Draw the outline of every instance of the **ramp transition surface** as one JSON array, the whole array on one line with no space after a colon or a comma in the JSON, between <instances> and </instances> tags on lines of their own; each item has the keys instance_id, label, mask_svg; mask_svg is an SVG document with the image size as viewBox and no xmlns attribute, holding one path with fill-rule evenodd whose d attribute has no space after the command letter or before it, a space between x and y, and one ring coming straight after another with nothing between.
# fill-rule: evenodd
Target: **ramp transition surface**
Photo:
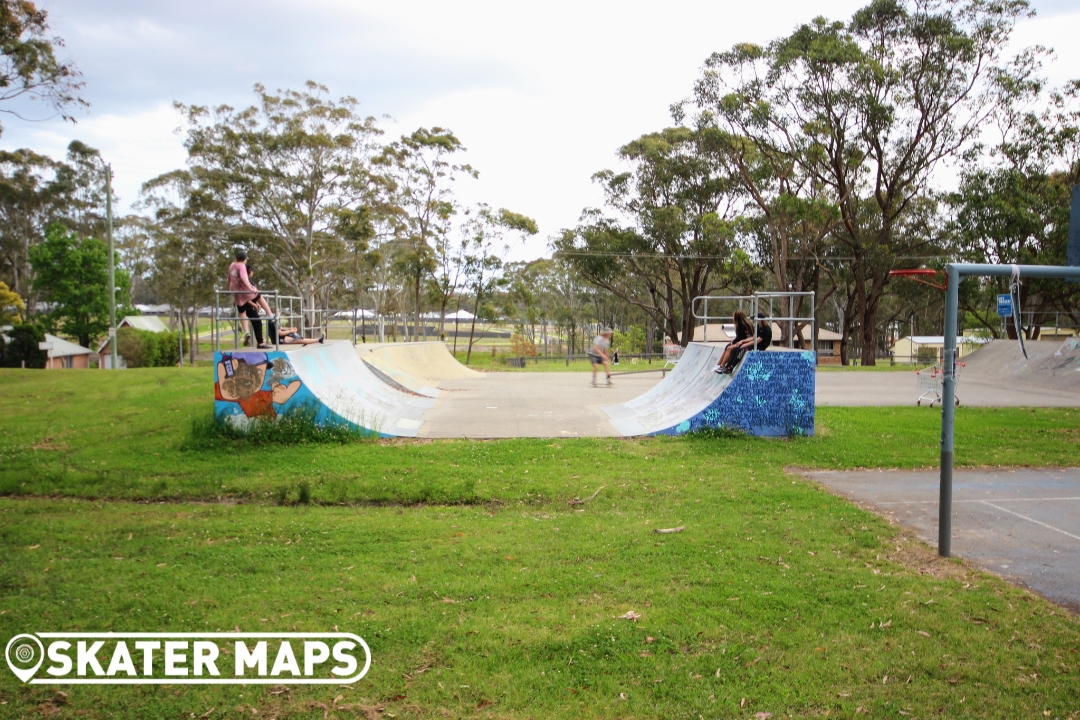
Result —
<instances>
[{"instance_id":1,"label":"ramp transition surface","mask_svg":"<svg viewBox=\"0 0 1080 720\"><path fill-rule=\"evenodd\" d=\"M1080 392L1080 338L1069 338L1063 341L1026 341L1028 359L1024 358L1017 341L1005 339L994 340L962 359L966 366L960 374L960 385L966 380L998 383L1067 392Z\"/></svg>"},{"instance_id":2,"label":"ramp transition surface","mask_svg":"<svg viewBox=\"0 0 1080 720\"><path fill-rule=\"evenodd\" d=\"M711 372L726 346L690 342L673 371L659 383L641 396L624 403L603 408L618 431L624 436L667 434L679 434L706 427L734 427L754 435L774 436L793 435L814 435L815 356L812 352L777 349L748 353L731 377Z\"/></svg>"}]
</instances>

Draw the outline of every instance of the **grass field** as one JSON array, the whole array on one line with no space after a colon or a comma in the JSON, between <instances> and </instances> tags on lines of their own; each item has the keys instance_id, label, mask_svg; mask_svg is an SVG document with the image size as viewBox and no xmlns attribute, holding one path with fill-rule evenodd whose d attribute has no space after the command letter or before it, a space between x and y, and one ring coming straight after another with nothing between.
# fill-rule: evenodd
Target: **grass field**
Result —
<instances>
[{"instance_id":1,"label":"grass field","mask_svg":"<svg viewBox=\"0 0 1080 720\"><path fill-rule=\"evenodd\" d=\"M0 372L0 639L28 631L330 631L336 627L364 636L374 652L371 673L352 687L73 687L28 687L0 674L0 717L335 717L647 718L784 717L1080 717L1080 623L1069 613L958 560L943 560L901 530L802 479L787 468L918 467L936 463L940 411L912 408L819 408L816 439L692 438L401 442L251 448L242 442L201 449L187 439L192 418L206 414L213 393L207 368L94 373ZM1076 462L1080 414L1074 410L962 409L957 410L957 465L1064 465ZM678 526L684 532L658 536L653 530Z\"/></svg>"}]
</instances>

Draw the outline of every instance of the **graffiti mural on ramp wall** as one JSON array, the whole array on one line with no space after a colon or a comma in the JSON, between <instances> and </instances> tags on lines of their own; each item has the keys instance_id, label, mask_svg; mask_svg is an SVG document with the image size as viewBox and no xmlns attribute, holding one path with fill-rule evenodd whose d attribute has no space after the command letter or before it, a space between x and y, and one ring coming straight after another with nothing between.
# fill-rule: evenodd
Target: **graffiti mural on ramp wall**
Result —
<instances>
[{"instance_id":1,"label":"graffiti mural on ramp wall","mask_svg":"<svg viewBox=\"0 0 1080 720\"><path fill-rule=\"evenodd\" d=\"M317 400L296 376L294 370L284 352L261 352L235 351L215 353L215 416L221 421L240 427L246 427L249 420L256 418L273 419L291 409L317 404Z\"/></svg>"},{"instance_id":2,"label":"graffiti mural on ramp wall","mask_svg":"<svg viewBox=\"0 0 1080 720\"><path fill-rule=\"evenodd\" d=\"M815 412L815 354L810 351L795 352L749 352L732 381L717 399L704 410L671 430L667 434L680 434L707 427L734 427L757 436L810 436L814 434Z\"/></svg>"}]
</instances>

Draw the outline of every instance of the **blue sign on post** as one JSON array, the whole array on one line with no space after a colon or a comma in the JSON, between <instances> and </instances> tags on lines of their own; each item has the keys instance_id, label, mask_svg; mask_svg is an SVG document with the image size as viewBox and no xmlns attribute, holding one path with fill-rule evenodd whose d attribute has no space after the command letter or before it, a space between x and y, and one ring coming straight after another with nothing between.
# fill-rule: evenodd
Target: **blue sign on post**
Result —
<instances>
[{"instance_id":1,"label":"blue sign on post","mask_svg":"<svg viewBox=\"0 0 1080 720\"><path fill-rule=\"evenodd\" d=\"M1011 294L997 294L997 314L1001 317L1011 317L1013 314L1013 302Z\"/></svg>"}]
</instances>

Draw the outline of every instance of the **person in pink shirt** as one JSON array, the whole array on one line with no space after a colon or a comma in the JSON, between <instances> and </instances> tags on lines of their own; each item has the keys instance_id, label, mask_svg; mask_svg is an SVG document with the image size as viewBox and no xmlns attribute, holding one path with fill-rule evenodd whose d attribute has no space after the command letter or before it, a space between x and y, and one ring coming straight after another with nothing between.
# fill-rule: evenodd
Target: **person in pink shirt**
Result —
<instances>
[{"instance_id":1,"label":"person in pink shirt","mask_svg":"<svg viewBox=\"0 0 1080 720\"><path fill-rule=\"evenodd\" d=\"M259 305L265 310L269 321L273 321L273 315L266 300L261 295L248 276L246 265L247 255L245 249L239 248L235 252L236 261L230 264L228 271L228 284L229 290L235 292L233 296L237 309L238 315L245 314L249 321L259 349L268 349L273 346L264 342L262 328L262 323L259 313Z\"/></svg>"}]
</instances>

